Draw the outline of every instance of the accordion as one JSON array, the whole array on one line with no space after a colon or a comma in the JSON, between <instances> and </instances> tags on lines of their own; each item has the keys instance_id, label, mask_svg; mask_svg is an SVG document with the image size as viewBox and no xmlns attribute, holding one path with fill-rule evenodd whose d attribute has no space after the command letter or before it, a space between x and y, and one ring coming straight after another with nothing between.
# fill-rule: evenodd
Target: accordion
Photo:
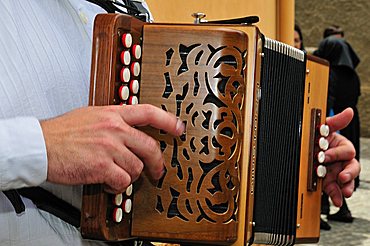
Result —
<instances>
[{"instance_id":1,"label":"accordion","mask_svg":"<svg viewBox=\"0 0 370 246\"><path fill-rule=\"evenodd\" d=\"M96 17L94 28L90 97L90 105L152 104L176 115L186 123L186 134L175 138L162 131L148 127L141 129L159 141L165 160L165 174L155 185L144 175L122 194L113 195L105 192L102 185L84 185L81 218L81 232L83 237L100 240L115 241L137 238L147 240L193 244L232 245L260 244L287 245L302 243L317 242L319 238L321 182L326 170L322 164L325 157L324 152L328 144L325 138L329 133L325 124L328 76L328 63L280 42L264 37L255 25L185 24L155 24L145 23L127 15L111 14L101 14Z\"/></svg>"}]
</instances>

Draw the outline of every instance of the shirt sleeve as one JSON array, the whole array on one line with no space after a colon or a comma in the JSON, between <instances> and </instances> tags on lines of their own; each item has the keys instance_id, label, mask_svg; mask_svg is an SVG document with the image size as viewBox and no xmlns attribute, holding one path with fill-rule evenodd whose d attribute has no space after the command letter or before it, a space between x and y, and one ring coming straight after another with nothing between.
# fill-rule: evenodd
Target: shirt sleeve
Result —
<instances>
[{"instance_id":1,"label":"shirt sleeve","mask_svg":"<svg viewBox=\"0 0 370 246\"><path fill-rule=\"evenodd\" d=\"M0 121L0 190L16 189L17 188L35 186L39 185L47 179L47 156L46 147L41 127L39 122L36 118L30 117L17 117L19 118L4 119Z\"/></svg>"}]
</instances>

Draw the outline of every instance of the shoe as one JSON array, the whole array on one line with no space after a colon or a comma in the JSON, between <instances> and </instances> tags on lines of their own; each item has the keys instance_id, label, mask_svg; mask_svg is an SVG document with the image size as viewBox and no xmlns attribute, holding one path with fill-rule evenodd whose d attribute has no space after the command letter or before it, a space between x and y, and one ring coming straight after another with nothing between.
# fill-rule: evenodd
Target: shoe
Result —
<instances>
[{"instance_id":1,"label":"shoe","mask_svg":"<svg viewBox=\"0 0 370 246\"><path fill-rule=\"evenodd\" d=\"M329 215L330 211L330 207L329 203L327 204L322 203L321 208L321 214L325 215Z\"/></svg>"},{"instance_id":2,"label":"shoe","mask_svg":"<svg viewBox=\"0 0 370 246\"><path fill-rule=\"evenodd\" d=\"M354 191L356 191L356 190L360 185L360 180L359 176L355 178L355 184Z\"/></svg>"},{"instance_id":3,"label":"shoe","mask_svg":"<svg viewBox=\"0 0 370 246\"><path fill-rule=\"evenodd\" d=\"M321 214L328 215L330 214L330 205L328 196L325 194L323 194L321 198Z\"/></svg>"},{"instance_id":4,"label":"shoe","mask_svg":"<svg viewBox=\"0 0 370 246\"><path fill-rule=\"evenodd\" d=\"M327 218L329 220L341 222L348 223L352 223L354 219L352 216L350 211L341 211L340 209L337 213L328 215Z\"/></svg>"},{"instance_id":5,"label":"shoe","mask_svg":"<svg viewBox=\"0 0 370 246\"><path fill-rule=\"evenodd\" d=\"M320 230L324 230L328 231L331 230L331 226L327 222L320 218Z\"/></svg>"}]
</instances>

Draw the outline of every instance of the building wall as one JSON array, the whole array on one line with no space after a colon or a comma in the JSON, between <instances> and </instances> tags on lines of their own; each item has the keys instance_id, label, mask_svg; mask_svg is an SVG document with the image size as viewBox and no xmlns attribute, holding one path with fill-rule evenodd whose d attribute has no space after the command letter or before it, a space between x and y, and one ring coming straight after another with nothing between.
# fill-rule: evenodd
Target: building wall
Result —
<instances>
[{"instance_id":1,"label":"building wall","mask_svg":"<svg viewBox=\"0 0 370 246\"><path fill-rule=\"evenodd\" d=\"M295 0L208 0L185 0L146 0L150 8L156 22L177 23L193 23L194 19L191 15L198 12L205 13L206 15L206 20L218 20L235 18L247 16L259 16L260 21L256 24L265 36L293 45L294 35L293 29L294 23L294 10Z\"/></svg>"},{"instance_id":2,"label":"building wall","mask_svg":"<svg viewBox=\"0 0 370 246\"><path fill-rule=\"evenodd\" d=\"M370 0L358 0L354 1L342 0L296 0L295 5L295 14L296 23L300 25L304 38L304 45L307 47L316 47L322 38L322 34L325 27L334 24L341 26L345 32L345 37L351 44L361 59L361 62L357 69L361 80L361 85L362 93L358 107L359 108L361 124L361 136L366 137L370 137L370 51Z\"/></svg>"},{"instance_id":3,"label":"building wall","mask_svg":"<svg viewBox=\"0 0 370 246\"><path fill-rule=\"evenodd\" d=\"M276 24L277 0L260 0L256 2L253 0L201 0L203 1L195 0L146 0L150 8L156 22L179 23L193 23L194 19L191 15L194 13L199 12L206 13L206 20L213 20L228 19L251 15L256 15L260 16L260 21L258 25L261 30L270 37L275 38L276 36ZM292 20L293 18L294 0L290 0L292 9ZM288 0L279 0L282 1L290 1ZM266 6L271 6L268 8L264 7Z\"/></svg>"}]
</instances>

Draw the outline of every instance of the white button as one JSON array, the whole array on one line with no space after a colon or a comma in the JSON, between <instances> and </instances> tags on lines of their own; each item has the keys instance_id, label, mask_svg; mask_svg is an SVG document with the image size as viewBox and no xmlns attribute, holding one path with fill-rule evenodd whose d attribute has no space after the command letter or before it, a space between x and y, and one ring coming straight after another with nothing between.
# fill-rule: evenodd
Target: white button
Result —
<instances>
[{"instance_id":1,"label":"white button","mask_svg":"<svg viewBox=\"0 0 370 246\"><path fill-rule=\"evenodd\" d=\"M142 54L142 50L140 45L133 45L132 50L133 54L135 59L140 59Z\"/></svg>"},{"instance_id":2,"label":"white button","mask_svg":"<svg viewBox=\"0 0 370 246\"><path fill-rule=\"evenodd\" d=\"M325 166L323 165L319 165L317 168L316 173L317 171L317 176L321 178L324 178L326 176L327 170Z\"/></svg>"},{"instance_id":3,"label":"white button","mask_svg":"<svg viewBox=\"0 0 370 246\"><path fill-rule=\"evenodd\" d=\"M321 150L318 154L317 159L318 157L318 162L320 163L324 163L325 159L325 153L322 151Z\"/></svg>"},{"instance_id":4,"label":"white button","mask_svg":"<svg viewBox=\"0 0 370 246\"><path fill-rule=\"evenodd\" d=\"M140 64L137 62L133 62L135 63L132 63L131 67L131 71L134 76L138 76L140 73Z\"/></svg>"},{"instance_id":5,"label":"white button","mask_svg":"<svg viewBox=\"0 0 370 246\"><path fill-rule=\"evenodd\" d=\"M124 205L124 209L125 213L130 213L132 208L132 203L131 199L127 199L126 201L125 199Z\"/></svg>"},{"instance_id":6,"label":"white button","mask_svg":"<svg viewBox=\"0 0 370 246\"><path fill-rule=\"evenodd\" d=\"M320 126L320 132L321 136L326 137L329 135L330 131L330 129L328 125L323 124L323 125Z\"/></svg>"},{"instance_id":7,"label":"white button","mask_svg":"<svg viewBox=\"0 0 370 246\"><path fill-rule=\"evenodd\" d=\"M122 43L125 48L130 48L132 44L132 35L130 33L126 33L122 35Z\"/></svg>"},{"instance_id":8,"label":"white button","mask_svg":"<svg viewBox=\"0 0 370 246\"><path fill-rule=\"evenodd\" d=\"M126 190L125 192L127 196L131 196L133 191L133 185L131 184Z\"/></svg>"},{"instance_id":9,"label":"white button","mask_svg":"<svg viewBox=\"0 0 370 246\"><path fill-rule=\"evenodd\" d=\"M139 84L138 80L131 80L130 83L129 88L130 86L130 90L133 94L137 94L139 90Z\"/></svg>"},{"instance_id":10,"label":"white button","mask_svg":"<svg viewBox=\"0 0 370 246\"><path fill-rule=\"evenodd\" d=\"M130 64L131 60L131 56L130 52L126 50L127 51L122 51L120 57L122 63L127 66L128 65Z\"/></svg>"},{"instance_id":11,"label":"white button","mask_svg":"<svg viewBox=\"0 0 370 246\"><path fill-rule=\"evenodd\" d=\"M121 194L116 194L114 198L114 205L119 206L122 204L123 199L123 195Z\"/></svg>"},{"instance_id":12,"label":"white button","mask_svg":"<svg viewBox=\"0 0 370 246\"><path fill-rule=\"evenodd\" d=\"M119 89L119 95L121 99L122 100L124 101L128 99L129 97L129 88L126 86L122 85Z\"/></svg>"},{"instance_id":13,"label":"white button","mask_svg":"<svg viewBox=\"0 0 370 246\"><path fill-rule=\"evenodd\" d=\"M129 82L131 74L129 69L126 67L121 69L120 78L122 82L127 82L125 83Z\"/></svg>"},{"instance_id":14,"label":"white button","mask_svg":"<svg viewBox=\"0 0 370 246\"><path fill-rule=\"evenodd\" d=\"M113 212L113 218L114 222L120 223L122 220L123 216L123 212L121 208L115 208Z\"/></svg>"},{"instance_id":15,"label":"white button","mask_svg":"<svg viewBox=\"0 0 370 246\"><path fill-rule=\"evenodd\" d=\"M323 137L322 136L319 140L319 147L323 150L325 151L326 150L329 148L329 143L327 139Z\"/></svg>"},{"instance_id":16,"label":"white button","mask_svg":"<svg viewBox=\"0 0 370 246\"><path fill-rule=\"evenodd\" d=\"M138 104L138 100L137 96L131 96L128 101L129 106L130 105L134 105Z\"/></svg>"}]
</instances>

